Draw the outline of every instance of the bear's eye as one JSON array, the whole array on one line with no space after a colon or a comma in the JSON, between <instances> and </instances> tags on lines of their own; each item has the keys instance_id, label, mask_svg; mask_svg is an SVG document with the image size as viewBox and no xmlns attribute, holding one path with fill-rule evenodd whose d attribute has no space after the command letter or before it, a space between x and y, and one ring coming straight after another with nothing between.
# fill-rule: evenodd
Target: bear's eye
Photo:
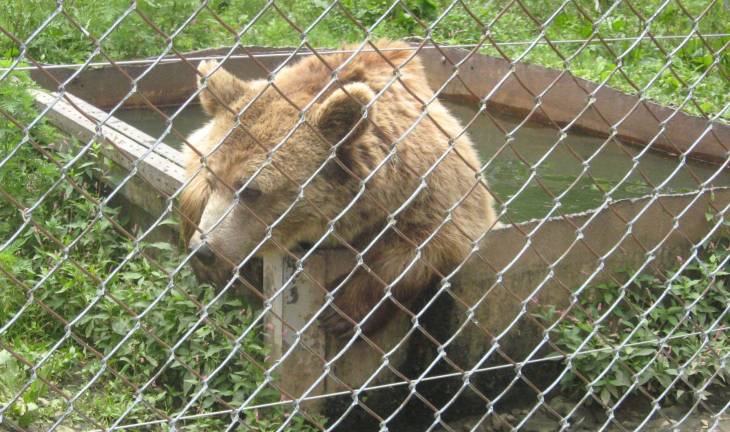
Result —
<instances>
[{"instance_id":1,"label":"bear's eye","mask_svg":"<svg viewBox=\"0 0 730 432\"><path fill-rule=\"evenodd\" d=\"M238 180L233 183L234 190L238 193L239 197L248 201L252 201L261 196L262 192L255 180L249 183L245 189L241 190L247 182L240 180Z\"/></svg>"},{"instance_id":2,"label":"bear's eye","mask_svg":"<svg viewBox=\"0 0 730 432\"><path fill-rule=\"evenodd\" d=\"M205 179L211 191L215 191L217 188L217 179L212 176L206 176Z\"/></svg>"}]
</instances>

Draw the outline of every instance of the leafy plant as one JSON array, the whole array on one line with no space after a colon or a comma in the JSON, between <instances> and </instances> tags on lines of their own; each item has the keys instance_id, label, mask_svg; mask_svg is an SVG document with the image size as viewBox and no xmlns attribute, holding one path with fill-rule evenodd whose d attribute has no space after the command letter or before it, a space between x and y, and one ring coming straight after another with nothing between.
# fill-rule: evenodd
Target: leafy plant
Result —
<instances>
[{"instance_id":1,"label":"leafy plant","mask_svg":"<svg viewBox=\"0 0 730 432\"><path fill-rule=\"evenodd\" d=\"M709 379L719 386L726 386L730 376L722 361L730 352L730 339L723 329L727 322L725 309L730 297L728 264L730 239L724 238L710 244L700 260L685 267L683 273L661 278L646 274L639 275L627 289L622 289L618 284L606 283L590 287L581 294L578 304L556 325L551 334L552 341L564 352L582 351L571 360L571 368L560 384L566 392L582 396L586 390L586 385L581 376L592 383L591 387L603 404L613 404L626 393L637 394L639 386L656 398L668 388L666 398L670 401L709 397L710 389L701 390ZM550 306L536 315L547 323L552 323L558 316L558 311ZM606 319L599 323L598 318L607 313Z\"/></svg>"}]
</instances>

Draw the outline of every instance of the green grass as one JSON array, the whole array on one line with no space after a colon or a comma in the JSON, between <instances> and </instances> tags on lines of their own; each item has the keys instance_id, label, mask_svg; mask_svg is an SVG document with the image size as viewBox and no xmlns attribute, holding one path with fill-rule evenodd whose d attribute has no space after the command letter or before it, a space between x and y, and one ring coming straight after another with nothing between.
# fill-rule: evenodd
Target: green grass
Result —
<instances>
[{"instance_id":1,"label":"green grass","mask_svg":"<svg viewBox=\"0 0 730 432\"><path fill-rule=\"evenodd\" d=\"M661 9L662 0L623 2L598 22L610 3L601 1L602 11L596 11L594 0L575 0L555 14L563 2L555 0L494 1L464 0L439 19L451 0L405 0L371 30L373 35L394 38L425 35L427 26L433 26L432 38L439 43L450 44L484 43L481 51L488 54L560 69L567 68L577 76L609 85L631 93L641 91L649 98L664 104L678 106L693 114L721 115L724 120L730 119L730 112L725 108L730 101L730 54L721 48L730 38L693 38L685 43L675 39L646 40L632 47L632 41L611 41L591 44L584 48L578 43L530 46L523 44L495 47L491 42L528 42L538 38L543 23L546 41L633 37L647 29L654 36L690 34L697 17L697 30L703 34L729 33L730 9L722 1L690 0L670 2ZM266 8L263 0L244 1L212 0L183 28L185 20L198 10L198 0L149 0L136 2L139 8L128 13L130 0L68 0L62 13L54 17L40 34L28 43L28 53L40 61L50 63L83 62L91 56L95 46L91 39L99 40L102 53L93 58L98 61L126 59L158 55L166 50L168 36L178 52L234 44L238 33L247 28L240 38L242 44L270 46L288 46L300 44L301 30L308 29L307 42L316 47L337 47L343 42L360 42L365 35L364 28L373 27L391 2L387 0L343 0L322 19L317 20L329 3L325 0L307 1L281 0ZM55 0L9 0L0 5L0 26L25 42L55 9ZM19 46L10 38L0 35L0 55L9 58L19 55ZM681 45L668 68L663 69L670 53ZM125 16L114 30L105 34L119 18ZM694 88L691 99L685 104L690 88ZM617 57L623 53L620 68ZM483 38L488 31L490 40Z\"/></svg>"},{"instance_id":2,"label":"green grass","mask_svg":"<svg viewBox=\"0 0 730 432\"><path fill-rule=\"evenodd\" d=\"M6 403L19 394L6 413L20 427L49 424L67 408L66 399L77 394L102 369L96 383L79 395L70 424L85 424L80 412L107 426L134 405L135 391L111 369L138 386L147 382L169 358L168 346L178 340L199 318L194 299L204 303L212 298L211 287L197 284L186 267L172 278L176 288L166 293L170 270L180 262L175 250L161 243L145 246L156 253L158 265L138 254L112 273L136 247L109 219L125 223L125 214L112 204L100 209L66 180L71 179L98 200L110 192L98 179L108 174L98 160L96 146L74 163L64 180L58 165L68 162L70 157L51 151L51 146L71 141L42 120L25 133L21 130L39 115L26 91L32 85L25 75L17 73L0 82L0 159L21 145L19 150L0 170L0 188L18 202L0 196L0 238L4 242L25 223L19 208L29 208L51 190L30 216L36 225L29 225L0 255L0 326L22 313L0 336L0 403ZM27 54L44 63L76 63L86 61L95 52L92 38L100 41L101 52L91 60L126 59L160 55L167 46L166 35L176 34L170 41L178 52L234 44L236 37L221 21L237 32L251 24L239 40L244 44L287 47L301 42L301 33L280 16L279 10L300 28L308 28L328 5L327 1L279 1L254 20L266 1L212 0L187 27L177 31L200 2L196 0L141 0L110 34L104 34L129 8L130 0L65 0L63 11L49 21L43 31L28 39L57 7L54 0L6 0L0 3L0 27L27 44ZM634 93L650 84L644 95L663 104L680 105L696 81L706 75L694 88L692 100L682 108L691 113L721 114L726 121L730 116L724 108L730 101L730 62L727 51L716 53L728 38L692 39L672 57L672 68L662 71L667 53L680 45L678 40L643 41L627 52L619 69L615 54L628 50L631 42L594 43L579 51L580 44L538 45L528 51L529 45L482 45L481 52L556 68L567 68L578 76ZM540 31L538 22L545 22L562 2L530 0L489 2L466 0L433 27L432 38L441 44L480 44L486 28L497 42L534 41ZM161 418L155 409L172 414L202 387L198 375L208 375L226 356L232 344L217 327L204 323L176 351L177 357L127 416L125 424ZM236 406L265 379L259 367L266 355L259 327L243 341L242 350L250 357L236 356L221 374L209 381L209 389L189 413L221 409L221 400ZM344 0L308 32L307 41L314 47L332 47L362 40L365 34L361 26L372 27L389 0ZM374 36L396 38L425 35L425 26L436 21L449 2L442 0L405 0L409 12L399 7L372 30ZM599 16L592 0L575 0L544 27L549 40L585 39L593 33L591 22ZM644 19L652 15L661 1L651 0L622 3L595 29L602 38L634 36L642 32ZM208 312L219 326L238 336L251 324L255 312L240 300L229 297ZM675 0L650 21L653 35L688 35L694 24ZM696 25L701 33L727 33L730 12L720 1ZM286 416L282 409L244 414L250 430L275 430ZM7 67L21 52L20 44L0 32L0 67ZM137 328L129 339L122 339L134 329L133 314L139 314L160 295L162 299L140 323L160 340ZM228 417L196 421L187 429L218 430ZM560 327L561 342L568 350L578 341L570 328ZM706 0L685 0L681 3L695 17L703 10ZM70 329L84 344L70 337L64 323L94 304ZM281 396L270 388L257 397L256 402L276 401ZM29 387L22 387L34 376L24 360L34 364L43 361ZM71 245L80 234L81 238L68 252L70 260L64 259L61 245ZM596 390L613 397L610 381ZM718 297L713 295L706 306L716 313ZM617 334L604 334L603 344L616 342ZM293 429L309 429L297 416ZM641 279L640 283L657 288L656 282ZM155 22L162 34L153 29L145 20ZM651 376L661 384L661 370ZM100 280L107 280L102 298ZM99 358L113 353L106 364ZM593 363L578 364L577 368L589 368ZM590 312L599 303L585 304ZM649 299L631 299L638 304ZM2 347L10 347L18 358Z\"/></svg>"}]
</instances>

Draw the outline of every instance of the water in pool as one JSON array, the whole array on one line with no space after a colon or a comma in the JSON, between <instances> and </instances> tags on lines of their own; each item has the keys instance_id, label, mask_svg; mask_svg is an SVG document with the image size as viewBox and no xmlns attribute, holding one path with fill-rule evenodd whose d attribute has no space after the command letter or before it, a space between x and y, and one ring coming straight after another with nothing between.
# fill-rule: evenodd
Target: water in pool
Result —
<instances>
[{"instance_id":1,"label":"water in pool","mask_svg":"<svg viewBox=\"0 0 730 432\"><path fill-rule=\"evenodd\" d=\"M115 116L125 122L132 125L153 137L157 138L165 131L166 127L165 119L161 117L158 113L148 109L127 109L116 111ZM187 137L190 133L204 124L207 118L200 105L195 105L189 104L176 116L172 123L172 127L181 135ZM162 139L167 144L177 149L181 149L183 145L183 141L172 131ZM180 107L169 107L167 108L158 108L168 116L172 116Z\"/></svg>"},{"instance_id":2,"label":"water in pool","mask_svg":"<svg viewBox=\"0 0 730 432\"><path fill-rule=\"evenodd\" d=\"M632 157L641 152L641 147L622 146L613 140L604 145L604 139L572 133L559 142L560 134L556 129L536 124L526 124L519 128L507 146L505 135L489 116L481 114L468 128L468 133L477 146L483 163L487 163L485 174L492 192L503 202L510 200L508 208L508 220L515 222L546 216L555 203L553 197L565 193L560 200L562 206L554 215L567 214L596 208L605 200L604 194L624 178L623 182L613 195L614 199L645 196L674 172L678 164L677 159L655 152L646 152L639 160L638 166L626 177L633 165ZM662 191L666 193L695 190L699 183L713 176L717 170L717 166L696 162L690 162L677 171ZM165 122L159 115L149 110L132 109L118 112L117 117L157 138L165 129ZM205 122L207 118L200 107L191 105L185 108L173 121L173 126L177 131L186 136ZM450 102L443 102L466 126L476 114L471 106ZM515 119L500 116L495 118L503 131L513 130L518 123ZM724 171L713 180L714 186L730 186L730 173ZM182 142L172 133L163 139L169 145L180 149ZM582 162L595 154L587 171L580 179L576 180L583 169ZM530 167L543 158L536 170L536 176L530 180ZM161 110L170 116L177 107Z\"/></svg>"}]
</instances>

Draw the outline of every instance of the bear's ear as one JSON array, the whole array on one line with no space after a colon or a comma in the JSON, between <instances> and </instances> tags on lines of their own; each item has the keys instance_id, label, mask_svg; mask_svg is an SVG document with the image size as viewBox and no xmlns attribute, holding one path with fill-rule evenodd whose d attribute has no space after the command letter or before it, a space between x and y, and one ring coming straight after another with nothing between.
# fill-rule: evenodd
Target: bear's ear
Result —
<instances>
[{"instance_id":1,"label":"bear's ear","mask_svg":"<svg viewBox=\"0 0 730 432\"><path fill-rule=\"evenodd\" d=\"M375 95L372 89L364 83L356 82L348 84L332 93L314 112L314 118L315 124L324 137L328 139L330 145L340 144L337 150L337 156L343 163L356 172L360 172L358 166L367 161L360 161L358 156L361 152L356 147L355 143L368 127L368 123L365 113L365 106L373 100Z\"/></svg>"},{"instance_id":2,"label":"bear's ear","mask_svg":"<svg viewBox=\"0 0 730 432\"><path fill-rule=\"evenodd\" d=\"M202 106L206 113L212 116L220 112L229 112L233 110L232 106L234 102L244 95L246 90L246 86L244 82L225 70L215 61L206 60L199 63L197 71L198 87L201 91L199 97Z\"/></svg>"}]
</instances>

